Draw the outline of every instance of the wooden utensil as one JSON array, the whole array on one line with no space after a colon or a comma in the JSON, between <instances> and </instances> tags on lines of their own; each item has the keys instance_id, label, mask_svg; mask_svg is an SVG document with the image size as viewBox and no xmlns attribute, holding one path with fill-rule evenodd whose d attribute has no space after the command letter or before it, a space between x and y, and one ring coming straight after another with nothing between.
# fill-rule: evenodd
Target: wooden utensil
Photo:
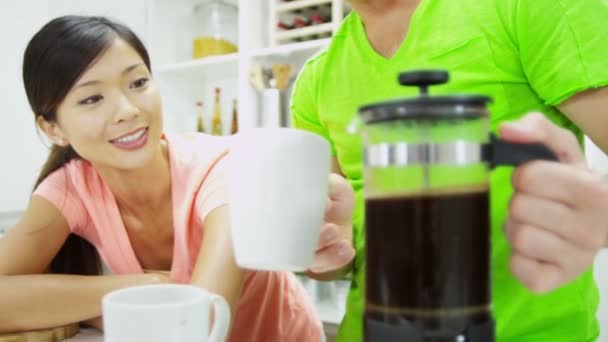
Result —
<instances>
[{"instance_id":1,"label":"wooden utensil","mask_svg":"<svg viewBox=\"0 0 608 342\"><path fill-rule=\"evenodd\" d=\"M279 101L278 105L280 113L280 118L279 123L280 127L289 127L289 111L286 105L288 102L285 98L285 92L291 81L293 71L293 67L289 64L279 64L273 64L271 68L272 72L273 78L276 82L276 87L279 93Z\"/></svg>"},{"instance_id":2,"label":"wooden utensil","mask_svg":"<svg viewBox=\"0 0 608 342\"><path fill-rule=\"evenodd\" d=\"M276 86L279 91L285 91L289 84L293 71L293 67L289 64L272 64L272 73L276 81Z\"/></svg>"},{"instance_id":3,"label":"wooden utensil","mask_svg":"<svg viewBox=\"0 0 608 342\"><path fill-rule=\"evenodd\" d=\"M263 67L259 64L252 64L251 68L249 72L249 79L254 88L260 92L262 92L267 86L265 81Z\"/></svg>"},{"instance_id":4,"label":"wooden utensil","mask_svg":"<svg viewBox=\"0 0 608 342\"><path fill-rule=\"evenodd\" d=\"M77 323L54 328L23 332L6 334L0 334L0 342L56 342L63 341L78 334L79 330L79 325Z\"/></svg>"}]
</instances>

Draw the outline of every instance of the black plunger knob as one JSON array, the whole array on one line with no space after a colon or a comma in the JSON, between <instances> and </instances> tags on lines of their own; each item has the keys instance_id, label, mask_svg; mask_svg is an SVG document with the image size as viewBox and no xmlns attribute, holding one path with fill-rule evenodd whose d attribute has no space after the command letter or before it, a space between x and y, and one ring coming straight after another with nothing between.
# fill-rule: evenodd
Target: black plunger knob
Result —
<instances>
[{"instance_id":1,"label":"black plunger knob","mask_svg":"<svg viewBox=\"0 0 608 342\"><path fill-rule=\"evenodd\" d=\"M444 70L418 70L414 71L403 72L399 74L398 79L399 83L404 86L418 86L420 89L420 93L422 97L428 95L428 87L431 85L443 84L449 82L449 73Z\"/></svg>"}]
</instances>

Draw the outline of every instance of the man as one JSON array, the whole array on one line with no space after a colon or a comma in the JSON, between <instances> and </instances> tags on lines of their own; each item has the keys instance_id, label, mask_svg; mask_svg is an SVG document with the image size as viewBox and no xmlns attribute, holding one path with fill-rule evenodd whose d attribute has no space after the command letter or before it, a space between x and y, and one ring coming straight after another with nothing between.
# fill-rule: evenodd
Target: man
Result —
<instances>
[{"instance_id":1,"label":"man","mask_svg":"<svg viewBox=\"0 0 608 342\"><path fill-rule=\"evenodd\" d=\"M309 60L298 76L291 104L294 126L320 134L330 141L334 157L334 171L344 174L356 192L353 238L357 256L353 264L354 280L348 299L346 316L339 330L339 341L358 341L362 339L362 314L364 307L364 211L361 143L359 137L347 133L346 127L361 105L397 97L415 96L417 90L398 86L396 75L404 70L438 68L450 70L451 80L447 85L434 87L431 92L485 94L493 97L491 127L509 141L544 143L559 156L561 163L531 162L515 170L505 169L493 171L491 179L492 262L493 306L499 341L594 341L599 334L596 313L598 294L591 269L596 253L608 243L608 184L587 168L580 146L583 134L587 134L604 152L608 151L608 87L608 0L359 0L350 2L353 9L333 38L328 48ZM544 114L526 115L534 110Z\"/></svg>"}]
</instances>

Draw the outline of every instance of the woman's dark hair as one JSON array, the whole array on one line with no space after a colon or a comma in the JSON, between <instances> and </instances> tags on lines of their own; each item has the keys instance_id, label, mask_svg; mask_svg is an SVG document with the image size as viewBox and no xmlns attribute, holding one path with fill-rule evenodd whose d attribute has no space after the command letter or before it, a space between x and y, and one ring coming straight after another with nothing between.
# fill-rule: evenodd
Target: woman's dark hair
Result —
<instances>
[{"instance_id":1,"label":"woman's dark hair","mask_svg":"<svg viewBox=\"0 0 608 342\"><path fill-rule=\"evenodd\" d=\"M41 116L47 122L57 122L57 109L69 91L91 64L99 58L111 45L117 37L131 46L143 60L149 70L151 70L150 59L142 42L128 27L104 17L76 16L71 15L57 18L49 22L31 39L24 53L23 66L23 80L27 97L36 119ZM79 236L71 233L51 263L50 273L94 275L101 274L101 264L99 256L94 246ZM72 160L81 158L71 146L63 147L53 145L37 180L34 189L52 173L65 165Z\"/></svg>"}]
</instances>

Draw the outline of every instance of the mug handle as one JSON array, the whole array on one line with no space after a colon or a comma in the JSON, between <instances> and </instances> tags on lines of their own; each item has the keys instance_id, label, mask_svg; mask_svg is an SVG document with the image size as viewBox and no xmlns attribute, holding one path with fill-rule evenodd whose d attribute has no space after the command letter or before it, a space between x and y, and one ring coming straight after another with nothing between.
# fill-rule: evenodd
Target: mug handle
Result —
<instances>
[{"instance_id":1,"label":"mug handle","mask_svg":"<svg viewBox=\"0 0 608 342\"><path fill-rule=\"evenodd\" d=\"M216 294L211 294L211 301L214 311L214 320L209 337L209 341L225 341L227 337L228 329L230 321L230 309L226 301L223 297Z\"/></svg>"},{"instance_id":2,"label":"mug handle","mask_svg":"<svg viewBox=\"0 0 608 342\"><path fill-rule=\"evenodd\" d=\"M491 169L500 166L519 166L527 162L535 160L559 161L558 156L543 144L537 143L514 143L503 140L491 134L489 143L483 146L482 153L482 159L488 162Z\"/></svg>"}]
</instances>

